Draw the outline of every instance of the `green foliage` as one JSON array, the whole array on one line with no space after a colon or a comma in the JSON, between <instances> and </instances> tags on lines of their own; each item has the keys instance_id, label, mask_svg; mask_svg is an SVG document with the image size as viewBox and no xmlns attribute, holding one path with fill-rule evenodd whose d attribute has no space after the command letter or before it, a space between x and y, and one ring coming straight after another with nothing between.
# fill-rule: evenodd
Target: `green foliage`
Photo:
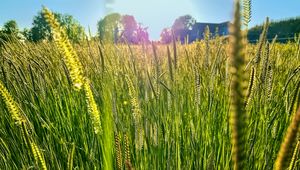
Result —
<instances>
[{"instance_id":1,"label":"green foliage","mask_svg":"<svg viewBox=\"0 0 300 170\"><path fill-rule=\"evenodd\" d=\"M108 42L90 41L83 41L73 47L68 40L66 33L49 10L44 9L45 18L51 27L54 40L35 43L6 42L0 53L0 81L0 92L3 100L0 104L0 169L146 169L233 169L234 167L242 169L267 169L287 167L299 168L296 139L299 131L300 111L295 109L299 107L300 63L297 57L299 43L291 42L286 44L266 43L267 22L259 44L249 44L242 40L243 36L240 30L238 7L236 7L234 24L229 43L221 37L210 39L208 30L206 39L192 44L182 45L173 41L172 49L164 45L149 44L131 46L127 44L113 44ZM247 81L243 78L252 71L249 87L251 95L245 96ZM103 127L103 134L95 133L95 124ZM80 89L83 84L84 91L74 91L72 85ZM16 122L22 126L21 131L17 129ZM92 112L99 114L89 118ZM115 138L113 134L121 134ZM251 100L244 98L250 96Z\"/></svg>"},{"instance_id":2,"label":"green foliage","mask_svg":"<svg viewBox=\"0 0 300 170\"><path fill-rule=\"evenodd\" d=\"M18 34L19 31L17 23L15 20L11 20L9 21L8 21L4 24L2 32L9 35L14 34L14 35Z\"/></svg>"},{"instance_id":3,"label":"green foliage","mask_svg":"<svg viewBox=\"0 0 300 170\"><path fill-rule=\"evenodd\" d=\"M81 41L85 38L85 34L84 29L71 15L56 13L54 13L56 19L57 19L61 26L65 28L68 38L73 42L79 43ZM40 11L34 18L33 20L32 27L29 33L30 40L37 42L43 40L47 40L51 39L51 33L50 28L47 24L44 17Z\"/></svg>"},{"instance_id":4,"label":"green foliage","mask_svg":"<svg viewBox=\"0 0 300 170\"><path fill-rule=\"evenodd\" d=\"M118 30L120 29L121 21L121 15L117 13L113 13L106 16L98 22L98 33L101 40L107 42L115 42L115 40L119 35Z\"/></svg>"},{"instance_id":5,"label":"green foliage","mask_svg":"<svg viewBox=\"0 0 300 170\"><path fill-rule=\"evenodd\" d=\"M277 21L271 21L269 27L268 33L267 35L267 39L271 41L277 34L277 40L281 42L286 42L289 40L293 40L295 34L299 34L300 32L300 19L299 17L297 18L293 18L285 20ZM263 25L259 25L249 29L248 35L248 39L252 42L254 42L258 40L259 38L259 36L263 29Z\"/></svg>"},{"instance_id":6,"label":"green foliage","mask_svg":"<svg viewBox=\"0 0 300 170\"><path fill-rule=\"evenodd\" d=\"M142 27L142 25L137 23L137 22L134 17L135 16L125 15L121 16L121 15L117 13L113 13L106 16L98 22L98 32L100 39L102 42L111 43L127 43L134 44L149 43L149 36L147 30L147 28Z\"/></svg>"},{"instance_id":7,"label":"green foliage","mask_svg":"<svg viewBox=\"0 0 300 170\"><path fill-rule=\"evenodd\" d=\"M118 131L124 138L120 144L124 164L122 168L126 166L136 169L175 169L179 167L183 169L228 169L233 168L231 142L231 134L229 130L230 85L231 79L227 70L229 52L227 43L221 39L209 39L208 44L210 50L206 50L206 41L201 41L193 44L185 45L177 44L168 51L166 46L156 45L156 60L153 56L152 46L131 46L131 53L128 45L114 45L107 43L100 44L96 41L84 42L74 47L87 76L90 80L93 94L101 116L101 123L103 130L103 136L94 133L94 127L86 103L86 96L84 92L77 92L73 90L70 75L61 59L61 55L52 43L46 42L36 44L28 43L7 43L0 54L2 61L0 65L0 79L23 111L26 118L32 126L32 137L42 152L48 169L66 169L72 163L74 169L104 169L103 158L103 152L108 154L106 166L111 163L116 167L114 151L115 147L113 134ZM295 43L281 44L270 44L268 71L265 76L268 83L260 84L261 70L259 65L256 72L257 76L252 95L252 99L247 106L247 110L249 125L246 133L247 141L244 147L247 153L247 160L246 169L272 169L282 140L291 118L289 114L296 86L299 81L299 72L294 71L300 64L296 57ZM35 167L30 148L24 145L22 134L17 130L10 113L2 101L0 104L0 166L4 169L26 169ZM255 58L258 45L246 44L247 51L245 61ZM144 132L142 148L136 149L136 127L141 128ZM133 114L137 105L142 114L139 120L139 126L135 126L136 121ZM129 95L129 87L126 79L133 82L134 94ZM203 67L206 53L210 53L208 68ZM176 46L176 69L174 69L174 50ZM270 89L269 96L261 89ZM265 60L262 54L261 64ZM294 166L299 167L297 160ZM262 48L263 55L266 48ZM112 124L106 123L112 120ZM245 71L250 73L251 69Z\"/></svg>"},{"instance_id":8,"label":"green foliage","mask_svg":"<svg viewBox=\"0 0 300 170\"><path fill-rule=\"evenodd\" d=\"M16 21L14 20L10 20L5 23L4 23L3 27L0 31L0 46L2 46L5 42L9 41L13 41L14 39L18 39L20 38L19 29Z\"/></svg>"}]
</instances>

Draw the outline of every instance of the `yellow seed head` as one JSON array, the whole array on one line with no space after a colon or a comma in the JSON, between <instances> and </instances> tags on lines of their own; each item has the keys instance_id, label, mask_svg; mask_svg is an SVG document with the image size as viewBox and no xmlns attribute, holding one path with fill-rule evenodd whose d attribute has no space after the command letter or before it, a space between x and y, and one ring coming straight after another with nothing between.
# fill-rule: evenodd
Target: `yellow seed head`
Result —
<instances>
[{"instance_id":1,"label":"yellow seed head","mask_svg":"<svg viewBox=\"0 0 300 170\"><path fill-rule=\"evenodd\" d=\"M25 121L25 120L22 116L19 108L16 103L13 99L13 98L9 93L8 91L2 83L0 80L0 93L5 104L7 108L13 119L17 125L21 125L23 121L24 123Z\"/></svg>"},{"instance_id":2,"label":"yellow seed head","mask_svg":"<svg viewBox=\"0 0 300 170\"><path fill-rule=\"evenodd\" d=\"M100 113L98 109L98 107L94 98L92 91L90 87L90 84L88 80L86 80L86 83L84 85L84 89L86 97L86 102L88 107L88 111L91 117L94 128L95 134L102 133L102 128L100 118Z\"/></svg>"},{"instance_id":3,"label":"yellow seed head","mask_svg":"<svg viewBox=\"0 0 300 170\"><path fill-rule=\"evenodd\" d=\"M63 54L65 63L70 73L70 76L75 90L81 90L82 87L84 83L83 68L76 53L71 44L64 29L60 26L54 15L49 9L45 8L43 8L42 12L46 20L49 25L50 26L54 41L60 52Z\"/></svg>"}]
</instances>

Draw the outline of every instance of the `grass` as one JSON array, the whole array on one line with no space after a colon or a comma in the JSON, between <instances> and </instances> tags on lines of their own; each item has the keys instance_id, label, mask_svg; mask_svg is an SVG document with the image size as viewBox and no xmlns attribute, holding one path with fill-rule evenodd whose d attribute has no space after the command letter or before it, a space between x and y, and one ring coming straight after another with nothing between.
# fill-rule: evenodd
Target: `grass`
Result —
<instances>
[{"instance_id":1,"label":"grass","mask_svg":"<svg viewBox=\"0 0 300 170\"><path fill-rule=\"evenodd\" d=\"M20 109L22 115L28 124L26 126L33 148L38 148L41 156L36 158L27 144L21 129L15 122L16 116L12 117L10 110L5 102L0 102L0 169L38 169L43 167L43 162L48 169L195 169L230 169L234 167L231 139L230 115L232 84L234 78L230 72L230 49L234 47L222 37L218 37L189 44L180 44L175 42L169 46L165 45L114 45L97 41L82 42L73 45L84 73L84 77L90 81L83 86L98 107L103 133L96 133L86 100L86 91L73 88L74 82L73 72L54 42L42 42L38 44L24 43L16 41L8 42L0 50L0 80ZM300 43L266 43L263 38L259 44L245 44L245 66L240 68L248 75L247 80L238 82L247 86L251 85L251 93L245 101L246 122L244 126L242 149L246 153L244 169L273 169L282 142L299 104L300 61L296 58ZM284 165L299 169L298 153L294 150L296 142L293 147L288 145L291 164Z\"/></svg>"}]
</instances>

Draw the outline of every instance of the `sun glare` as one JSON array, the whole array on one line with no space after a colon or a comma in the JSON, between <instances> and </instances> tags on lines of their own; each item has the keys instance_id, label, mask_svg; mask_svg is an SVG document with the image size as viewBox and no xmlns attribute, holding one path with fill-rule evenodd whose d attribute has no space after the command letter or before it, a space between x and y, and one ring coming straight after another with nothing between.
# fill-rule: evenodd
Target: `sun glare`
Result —
<instances>
[{"instance_id":1,"label":"sun glare","mask_svg":"<svg viewBox=\"0 0 300 170\"><path fill-rule=\"evenodd\" d=\"M109 12L117 12L123 14L127 14L135 16L135 18L145 26L147 25L150 38L155 40L159 39L159 36L162 29L166 27L171 27L175 19L179 16L190 14L195 16L199 16L198 15L197 9L193 1L187 0L188 1L178 0L129 0L125 1L121 0L116 0L115 2L107 5L110 9L113 9Z\"/></svg>"}]
</instances>

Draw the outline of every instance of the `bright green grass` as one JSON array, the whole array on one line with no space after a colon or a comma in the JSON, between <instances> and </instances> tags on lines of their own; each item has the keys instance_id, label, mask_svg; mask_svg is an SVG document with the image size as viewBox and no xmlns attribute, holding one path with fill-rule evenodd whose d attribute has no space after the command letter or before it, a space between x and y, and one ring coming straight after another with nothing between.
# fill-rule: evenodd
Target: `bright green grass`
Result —
<instances>
[{"instance_id":1,"label":"bright green grass","mask_svg":"<svg viewBox=\"0 0 300 170\"><path fill-rule=\"evenodd\" d=\"M114 127L104 130L114 137L115 132L121 135L122 164L125 169L125 151L124 134L129 136L131 160L132 167L136 169L231 169L233 165L231 158L232 154L229 123L229 94L230 76L228 70L228 55L229 47L227 42L218 39L209 41L209 48L202 42L189 45L183 45L177 44L177 68L174 67L173 46L170 46L171 67L174 81L171 80L170 67L168 60L167 46L158 45L154 56L152 45L136 46L101 44L95 41L85 42L75 46L87 76L91 81L93 93L101 113L102 124L104 128ZM95 135L90 117L87 111L84 92L78 92L73 90L68 72L58 51L53 44L45 43L36 44L13 42L0 49L0 79L8 89L27 117L32 126L32 133L45 158L48 169L67 169L70 157L73 158L73 169L103 169L103 153L106 146L115 147L115 141L102 141L103 136ZM286 44L271 44L268 65L271 71L266 73L264 84L260 80L265 54L265 45L261 53L262 59L257 69L257 77L252 99L247 107L248 121L247 141L246 145L249 169L272 169L275 160L291 116L289 112L296 85L300 80L299 72L287 83L289 78L300 65L299 52L299 44L288 43ZM21 169L38 168L30 151L24 143L21 133L20 128L15 125L2 100L0 106L0 169ZM141 126L136 126L134 122L132 100L126 80L127 75L131 80L137 95L136 99L141 111ZM247 44L247 62L257 55L257 45ZM139 131L144 131L142 149L136 146L136 127L140 127ZM106 125L107 120L111 118L115 121L113 125ZM113 165L116 169L115 153L111 153L113 157ZM252 63L246 70L250 74ZM208 56L208 65L205 59Z\"/></svg>"}]
</instances>

